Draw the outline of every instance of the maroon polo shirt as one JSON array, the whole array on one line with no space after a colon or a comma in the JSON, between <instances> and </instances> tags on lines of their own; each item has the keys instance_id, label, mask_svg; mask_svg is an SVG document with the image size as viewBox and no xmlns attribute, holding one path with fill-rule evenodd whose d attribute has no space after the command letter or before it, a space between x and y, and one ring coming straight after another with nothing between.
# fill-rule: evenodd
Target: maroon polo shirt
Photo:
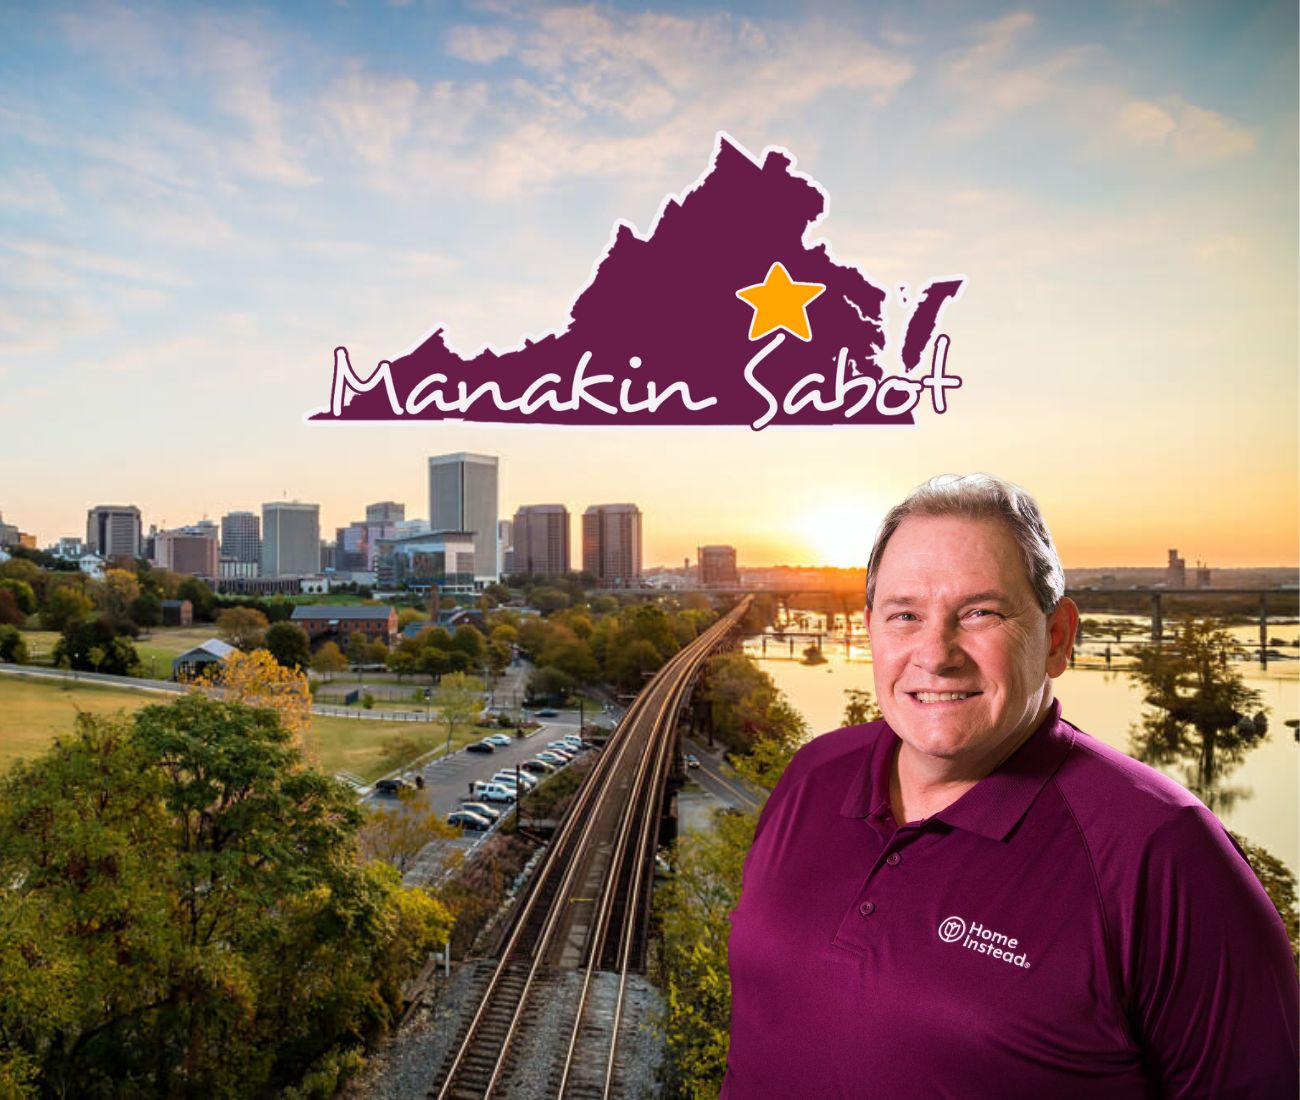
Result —
<instances>
[{"instance_id":1,"label":"maroon polo shirt","mask_svg":"<svg viewBox=\"0 0 1300 1100\"><path fill-rule=\"evenodd\" d=\"M1297 979L1284 927L1269 899L1219 821L1181 786L1061 721L1058 704L1016 754L950 806L922 822L897 826L890 811L890 772L898 738L883 721L820 736L796 755L762 813L729 941L733 1000L726 1100L822 1098L962 1098L1296 1097L1297 1091Z\"/></svg>"}]
</instances>

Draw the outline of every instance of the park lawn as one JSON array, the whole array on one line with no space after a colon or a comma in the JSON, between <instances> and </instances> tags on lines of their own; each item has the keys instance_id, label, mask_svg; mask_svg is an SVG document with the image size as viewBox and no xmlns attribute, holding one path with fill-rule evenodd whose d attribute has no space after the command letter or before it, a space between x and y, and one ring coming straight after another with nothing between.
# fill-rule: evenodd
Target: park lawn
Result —
<instances>
[{"instance_id":1,"label":"park lawn","mask_svg":"<svg viewBox=\"0 0 1300 1100\"><path fill-rule=\"evenodd\" d=\"M409 758L399 761L389 758L385 743L391 739L402 739L414 743L413 756L431 749L439 757L446 751L446 727L443 723L371 721L330 716L314 716L311 743L322 770L332 774L342 771L350 772L369 782L409 762ZM471 728L453 733L451 744L453 752L481 736L486 730Z\"/></svg>"},{"instance_id":2,"label":"park lawn","mask_svg":"<svg viewBox=\"0 0 1300 1100\"><path fill-rule=\"evenodd\" d=\"M59 681L0 675L0 772L7 771L18 759L34 757L44 752L55 737L72 732L78 712L105 713L120 710L133 711L150 704L167 702L170 695L153 691L131 690L79 681Z\"/></svg>"}]
</instances>

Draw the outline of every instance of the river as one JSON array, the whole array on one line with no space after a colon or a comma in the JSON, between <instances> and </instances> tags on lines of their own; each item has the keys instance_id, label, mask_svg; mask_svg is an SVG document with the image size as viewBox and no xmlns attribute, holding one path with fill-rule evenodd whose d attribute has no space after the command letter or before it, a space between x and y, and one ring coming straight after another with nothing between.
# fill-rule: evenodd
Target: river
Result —
<instances>
[{"instance_id":1,"label":"river","mask_svg":"<svg viewBox=\"0 0 1300 1100\"><path fill-rule=\"evenodd\" d=\"M1268 716L1269 728L1235 764L1223 763L1206 800L1230 829L1273 853L1295 873L1300 873L1300 745L1285 720L1300 717L1300 660L1271 661L1265 670L1256 661L1239 664L1247 684L1261 693L1261 708ZM807 666L797 658L807 640L796 641L792 658L789 645L769 637L764 655L761 635L746 639L745 649L774 680L806 719L812 735L842 726L847 688L874 689L869 648L842 640L824 642L825 664ZM1104 668L1104 639L1085 639L1078 664L1055 682L1065 718L1099 739L1133 756L1129 733L1139 724L1144 705L1131 677L1122 670ZM1293 623L1270 624L1269 635L1285 643L1277 648L1290 656L1296 653L1297 626ZM1191 765L1175 761L1160 769L1188 787L1196 781ZM1231 631L1241 642L1258 642L1258 627L1240 627ZM819 616L809 612L807 626L814 631L825 625ZM854 624L854 638L863 637L859 621Z\"/></svg>"}]
</instances>

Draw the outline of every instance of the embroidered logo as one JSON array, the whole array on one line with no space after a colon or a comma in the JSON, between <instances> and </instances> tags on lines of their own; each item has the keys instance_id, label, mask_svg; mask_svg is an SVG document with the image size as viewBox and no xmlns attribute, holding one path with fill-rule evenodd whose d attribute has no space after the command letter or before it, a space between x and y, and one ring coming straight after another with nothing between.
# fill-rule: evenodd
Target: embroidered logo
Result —
<instances>
[{"instance_id":1,"label":"embroidered logo","mask_svg":"<svg viewBox=\"0 0 1300 1100\"><path fill-rule=\"evenodd\" d=\"M989 929L979 922L968 922L959 916L950 916L942 921L938 927L938 936L944 943L956 943L960 941L963 948L994 958L1023 969L1029 969L1031 965L1017 938Z\"/></svg>"}]
</instances>

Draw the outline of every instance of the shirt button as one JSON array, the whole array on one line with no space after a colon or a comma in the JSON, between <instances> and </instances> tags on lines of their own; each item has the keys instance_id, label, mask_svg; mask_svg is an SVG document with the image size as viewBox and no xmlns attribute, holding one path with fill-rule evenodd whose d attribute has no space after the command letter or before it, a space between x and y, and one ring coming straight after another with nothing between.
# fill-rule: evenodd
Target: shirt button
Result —
<instances>
[{"instance_id":1,"label":"shirt button","mask_svg":"<svg viewBox=\"0 0 1300 1100\"><path fill-rule=\"evenodd\" d=\"M875 903L871 901L864 901L859 907L860 914L865 917L869 916L875 911Z\"/></svg>"},{"instance_id":2,"label":"shirt button","mask_svg":"<svg viewBox=\"0 0 1300 1100\"><path fill-rule=\"evenodd\" d=\"M901 854L894 852L889 854L885 862L891 866L897 866L901 861Z\"/></svg>"}]
</instances>

